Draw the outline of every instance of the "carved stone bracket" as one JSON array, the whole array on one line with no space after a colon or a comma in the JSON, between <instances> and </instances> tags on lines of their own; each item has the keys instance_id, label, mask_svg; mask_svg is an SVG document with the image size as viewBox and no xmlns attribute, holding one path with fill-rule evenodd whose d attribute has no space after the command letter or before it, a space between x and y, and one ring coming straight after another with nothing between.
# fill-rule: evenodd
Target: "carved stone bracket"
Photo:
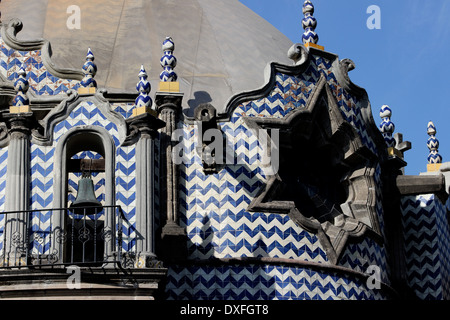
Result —
<instances>
[{"instance_id":1,"label":"carved stone bracket","mask_svg":"<svg viewBox=\"0 0 450 320\"><path fill-rule=\"evenodd\" d=\"M203 169L206 174L213 174L218 172L218 164L217 159L221 156L215 152L219 151L216 145L223 149L223 145L222 141L217 141L223 139L223 135L217 124L217 113L215 108L210 104L202 104L195 109L194 116L196 120L197 130L197 152L202 160Z\"/></svg>"}]
</instances>

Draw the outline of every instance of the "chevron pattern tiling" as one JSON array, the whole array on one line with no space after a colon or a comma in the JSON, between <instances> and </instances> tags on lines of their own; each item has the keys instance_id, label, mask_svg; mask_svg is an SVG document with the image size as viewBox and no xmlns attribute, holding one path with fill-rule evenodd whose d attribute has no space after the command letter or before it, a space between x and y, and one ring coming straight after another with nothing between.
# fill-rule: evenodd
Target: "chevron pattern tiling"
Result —
<instances>
[{"instance_id":1,"label":"chevron pattern tiling","mask_svg":"<svg viewBox=\"0 0 450 320\"><path fill-rule=\"evenodd\" d=\"M60 138L73 127L91 125L103 127L110 133L118 147L119 143L117 127L106 118L92 102L83 102L73 110L69 116L54 127L53 145L47 147L31 144L31 184L32 192L31 205L32 209L44 209L52 207L53 197L53 181L54 175L53 168L55 147ZM135 160L134 147L120 148L116 152L116 194L117 204L122 206L126 216L130 221L130 225L124 224L124 238L126 242L125 249L132 241L127 236L133 237L133 224L135 199ZM34 252L44 253L48 248L48 235L51 229L49 216L50 212L35 212L32 216L32 234L30 238L33 242ZM105 201L104 188L104 173L97 174L93 173L93 177L96 195L100 201ZM70 173L69 178L69 188L73 191L68 197L69 204L74 200L78 184L79 174ZM101 156L93 152L84 152L74 156L78 158L98 158ZM121 110L128 115L128 105L121 105L112 107L116 110Z\"/></svg>"},{"instance_id":2,"label":"chevron pattern tiling","mask_svg":"<svg viewBox=\"0 0 450 320\"><path fill-rule=\"evenodd\" d=\"M243 103L234 111L230 122L219 123L228 143L232 145L235 155L235 165L226 165L217 174L205 175L196 148L197 127L180 123L184 131L184 147L186 164L180 167L180 195L181 225L187 229L189 258L196 260L237 257L270 257L327 263L327 257L316 236L300 228L286 215L263 213L250 213L245 210L267 180L263 170L258 165L262 149L255 135L246 125L242 116L269 117L283 117L296 108L304 107L321 73L325 75L332 90L336 96L344 118L354 126L360 134L364 143L372 150L376 151L375 145L368 135L359 110L358 101L339 86L332 70L332 61L316 56L305 73L298 77L276 74L276 86L267 97ZM203 267L194 270L183 268L169 268L169 273L185 286L196 277L208 277L198 281L210 283L213 288L205 288L197 290L195 284L188 289L176 285L176 292L169 289L168 293L173 299L178 296L196 299L209 299L219 297L245 297L286 298L281 289L271 291L267 289L255 293L237 289L224 296L225 289L212 286L214 281L223 282L224 275L219 276L222 281L211 276L221 269ZM343 254L340 265L366 274L369 266L376 265L380 267L383 282L389 283L389 274L385 248L370 239L362 239L358 242L349 244ZM375 175L377 198L376 209L381 229L384 228L381 194L381 169L378 165ZM290 294L289 298L328 298L333 295L311 296L312 290L306 288L304 293ZM370 293L374 295L353 295L361 299L379 297L379 293Z\"/></svg>"},{"instance_id":3,"label":"chevron pattern tiling","mask_svg":"<svg viewBox=\"0 0 450 320\"><path fill-rule=\"evenodd\" d=\"M3 147L5 148L0 148L0 212L4 212L5 210L6 181L7 162L8 152L8 147ZM3 253L4 235L4 230L5 216L0 214L0 257Z\"/></svg>"},{"instance_id":4,"label":"chevron pattern tiling","mask_svg":"<svg viewBox=\"0 0 450 320\"><path fill-rule=\"evenodd\" d=\"M371 290L366 287L365 283L358 279L336 274L331 272L324 273L298 267L263 265L250 264L245 266L236 265L208 266L193 266L185 267L172 265L167 276L166 295L167 300L305 300L379 300L386 299L379 290Z\"/></svg>"},{"instance_id":5,"label":"chevron pattern tiling","mask_svg":"<svg viewBox=\"0 0 450 320\"><path fill-rule=\"evenodd\" d=\"M32 90L39 95L56 95L66 91L69 89L77 89L79 86L79 81L63 79L51 75L47 70L42 61L40 50L30 51L17 51L9 48L0 37L0 72L10 81L14 81L18 76L17 72L18 72L21 65L24 64L31 90ZM80 70L83 62L80 60Z\"/></svg>"},{"instance_id":6,"label":"chevron pattern tiling","mask_svg":"<svg viewBox=\"0 0 450 320\"><path fill-rule=\"evenodd\" d=\"M135 217L136 197L136 163L135 148L134 146L126 147L120 146L122 147L117 148L116 159L116 204L121 206L126 218L122 228L123 236L122 245L124 251L131 251L135 245L136 229Z\"/></svg>"},{"instance_id":7,"label":"chevron pattern tiling","mask_svg":"<svg viewBox=\"0 0 450 320\"><path fill-rule=\"evenodd\" d=\"M261 152L256 136L246 127L242 119L233 123L220 124L229 142L234 146L234 151L244 164L226 165L218 174L210 175L205 175L195 148L196 143L194 126L185 125L184 130L185 137L184 145L187 164L180 167L180 206L182 226L186 228L189 239L189 248L190 258L197 259L207 259L212 257L223 258L240 256L257 257L269 256L273 257L298 259L321 262L327 262L326 254L321 247L317 237L301 229L286 215L258 213L251 213L246 210L252 200L266 181L264 173L253 156Z\"/></svg>"},{"instance_id":8,"label":"chevron pattern tiling","mask_svg":"<svg viewBox=\"0 0 450 320\"><path fill-rule=\"evenodd\" d=\"M277 78L276 85L272 92L267 97L254 101L250 101L242 104L235 110L231 121L235 121L244 116L259 116L281 118L285 116L292 110L305 106L308 99L314 87L315 83L303 81L297 78L278 73L276 77Z\"/></svg>"},{"instance_id":9,"label":"chevron pattern tiling","mask_svg":"<svg viewBox=\"0 0 450 320\"><path fill-rule=\"evenodd\" d=\"M407 196L402 198L403 225L406 248L406 260L408 272L407 280L409 285L414 291L418 298L423 300L450 299L450 248L447 243L450 243L450 232L445 205L440 202L434 195L411 196Z\"/></svg>"},{"instance_id":10,"label":"chevron pattern tiling","mask_svg":"<svg viewBox=\"0 0 450 320\"><path fill-rule=\"evenodd\" d=\"M363 141L373 152L377 153L375 145L368 133L361 111L361 103L338 84L333 69L336 62L314 54L304 74L299 77L277 73L275 87L267 96L257 100L243 103L232 113L231 121L218 124L232 147L236 163L224 166L217 174L205 175L196 148L196 130L194 126L179 122L178 126L183 129L186 162L180 166L179 196L180 204L180 224L187 230L189 258L193 260L240 257L292 259L326 264L328 259L316 236L299 227L287 215L248 212L247 207L267 181L264 170L259 164L262 147L254 133L246 126L242 116L282 118L293 110L305 106L320 76L324 75L337 100L343 117L356 128ZM322 273L299 267L260 265L251 264L246 266L225 264L221 266L170 266L166 292L168 299L309 299L313 300L338 299L383 299L382 291L371 291L359 280L332 273ZM117 128L90 102L82 102L66 119L55 126L53 146L44 147L31 144L31 170L32 208L37 210L51 208L53 200L53 167L55 147L61 136L73 127L91 125L103 127L110 133L116 145L116 203L122 207L126 218L123 228L123 249L130 252L135 248L136 164L135 146L120 147ZM79 81L60 79L49 74L42 62L41 51L20 52L10 49L0 38L0 72L9 80L14 80L21 65L25 64L31 91L39 95L55 95L70 89L78 89ZM348 245L342 256L341 266L365 273L368 266L375 264L382 269L382 280L388 283L388 269L385 249L368 238ZM31 238L34 253L46 253L48 249L48 235L50 231L50 212L33 213ZM159 144L155 142L155 210L159 211ZM378 166L376 179L378 195L376 208L382 230L384 227L380 187L380 170ZM125 118L130 118L133 104L118 103L111 105L113 109ZM101 174L94 177L98 198L103 201L104 180ZM4 188L2 172L7 170L0 166L0 209L4 202ZM77 174L70 174L69 181L71 188L76 188L78 180ZM7 156L7 150L1 149L0 158ZM90 157L95 155L82 154L78 157ZM160 223L157 214L156 225Z\"/></svg>"},{"instance_id":11,"label":"chevron pattern tiling","mask_svg":"<svg viewBox=\"0 0 450 320\"><path fill-rule=\"evenodd\" d=\"M44 147L31 143L31 209L36 210L51 208L53 201L53 182L54 174L53 170L54 162L54 147ZM51 212L47 211L36 211L31 214L31 235L30 240L32 243L32 253L35 254L39 253L41 254L45 253L49 249L51 226Z\"/></svg>"}]
</instances>

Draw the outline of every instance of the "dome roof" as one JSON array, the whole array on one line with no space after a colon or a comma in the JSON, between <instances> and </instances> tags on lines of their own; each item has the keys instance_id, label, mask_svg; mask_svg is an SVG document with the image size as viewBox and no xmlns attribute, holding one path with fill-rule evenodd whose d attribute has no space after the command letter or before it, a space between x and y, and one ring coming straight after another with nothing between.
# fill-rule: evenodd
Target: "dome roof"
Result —
<instances>
[{"instance_id":1,"label":"dome roof","mask_svg":"<svg viewBox=\"0 0 450 320\"><path fill-rule=\"evenodd\" d=\"M192 116L194 108L202 103L209 102L216 107L219 113L224 111L228 100L237 93L260 88L264 83L264 70L268 62L274 61L286 64L292 63L287 56L287 51L293 45L290 40L270 24L237 0L142 0L138 1L114 0L5 0L1 2L2 19L5 23L14 17L23 20L23 28L16 38L25 40L43 38L51 42L53 54L52 59L58 67L81 69L85 59L88 47L92 49L98 69L96 79L99 87L107 89L112 92L136 92L136 85L141 64L145 67L152 85L152 94L158 90L159 76L162 70L159 60L162 55L162 43L167 36L172 37L175 43L174 55L178 61L176 71L181 90L184 94L183 108L186 115ZM68 8L72 5L77 5L81 11L80 29L68 29L67 24L72 14Z\"/></svg>"}]
</instances>

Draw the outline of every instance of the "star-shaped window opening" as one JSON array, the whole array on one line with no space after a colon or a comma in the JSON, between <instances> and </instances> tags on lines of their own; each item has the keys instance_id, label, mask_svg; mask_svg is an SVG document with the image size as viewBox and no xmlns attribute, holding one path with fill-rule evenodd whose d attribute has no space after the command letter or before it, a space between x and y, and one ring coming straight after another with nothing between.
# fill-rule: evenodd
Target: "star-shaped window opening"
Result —
<instances>
[{"instance_id":1,"label":"star-shaped window opening","mask_svg":"<svg viewBox=\"0 0 450 320\"><path fill-rule=\"evenodd\" d=\"M327 84L326 80L322 75L305 107L291 111L285 118L265 118L249 117L245 119L251 129L280 129L279 162L279 171L269 178L267 184L249 206L248 211L288 214L299 225L307 231L317 234L331 263L336 264L345 247L349 237L361 237L368 231L378 239L380 235L379 224L375 209L375 191L376 187L374 177L377 156L364 145L356 129L342 117L336 100Z\"/></svg>"}]
</instances>

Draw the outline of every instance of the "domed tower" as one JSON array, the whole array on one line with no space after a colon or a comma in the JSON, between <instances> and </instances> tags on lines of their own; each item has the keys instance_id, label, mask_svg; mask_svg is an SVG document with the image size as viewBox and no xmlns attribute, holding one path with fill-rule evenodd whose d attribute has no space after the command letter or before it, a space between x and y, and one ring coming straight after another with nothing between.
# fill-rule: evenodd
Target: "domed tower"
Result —
<instances>
[{"instance_id":1,"label":"domed tower","mask_svg":"<svg viewBox=\"0 0 450 320\"><path fill-rule=\"evenodd\" d=\"M404 258L411 246L404 243L402 222L416 219L401 200L430 191L444 198L442 175L406 177L401 174L405 164L403 152L411 147L395 133L389 106L381 107L382 126L375 123L366 91L351 82L348 72L354 68L353 62L326 51L319 41L320 28L312 1L305 1L298 15L304 33L295 44L237 0L60 1L54 0L3 0L0 54L0 270L2 297L23 297L41 299L46 297L193 300L266 300L387 299L398 297L398 287L414 291L415 284L404 277L416 259L412 253ZM447 239L442 227L440 241Z\"/></svg>"}]
</instances>

